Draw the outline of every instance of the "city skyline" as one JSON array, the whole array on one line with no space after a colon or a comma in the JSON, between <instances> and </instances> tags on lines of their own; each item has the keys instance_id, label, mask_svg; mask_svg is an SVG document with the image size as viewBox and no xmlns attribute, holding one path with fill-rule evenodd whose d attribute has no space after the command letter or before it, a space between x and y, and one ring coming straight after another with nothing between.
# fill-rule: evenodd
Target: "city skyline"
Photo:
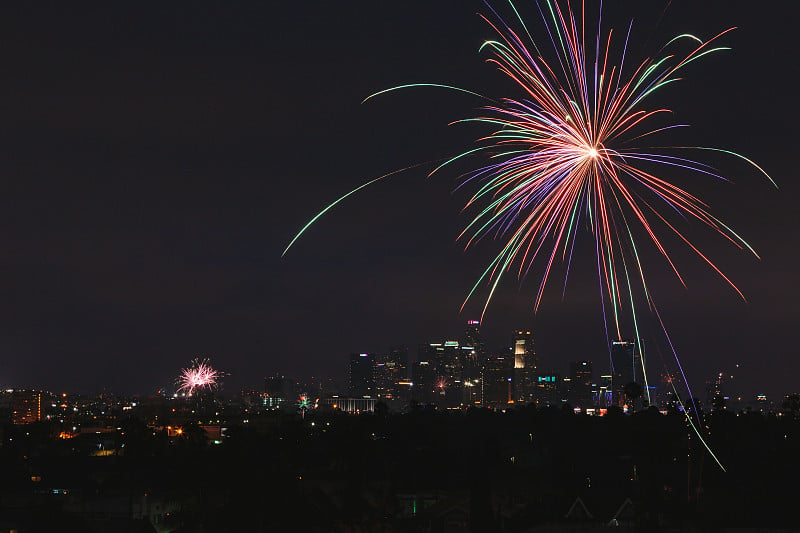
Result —
<instances>
[{"instance_id":1,"label":"city skyline","mask_svg":"<svg viewBox=\"0 0 800 533\"><path fill-rule=\"evenodd\" d=\"M425 181L424 171L382 184L329 215L284 261L278 256L295 232L320 208L354 186L396 168L445 156L475 136L447 123L469 115L478 104L474 100L421 90L361 104L366 95L398 83L429 80L492 88L502 83L476 50L488 32L476 15L482 3L445 1L425 6L355 4L227 8L201 3L188 10L149 4L46 13L29 6L10 7L2 22L9 44L0 54L6 67L2 132L6 149L0 159L6 189L4 274L0 383L91 391L105 386L123 392L146 391L171 381L191 358L208 357L236 383L279 370L295 375L306 367L342 377L349 352L377 352L460 333L466 320L479 314L475 308L457 311L490 252L486 247L465 254L454 241L464 222L450 175ZM771 107L797 68L785 40L796 7L742 2L673 2L669 5L609 7L607 15L622 25L635 16L634 43L648 51L668 37L684 31L710 36L731 26L740 27L723 42L734 49L695 68L666 96L693 138L746 153L770 172L782 189L778 192L736 165L711 157L736 184L692 184L763 256L757 262L711 237L701 242L742 289L748 304L688 254L677 256L689 288L685 291L656 258L654 291L691 383L697 387L719 370L741 364L751 393L781 394L793 391L800 367L792 331L797 321L798 216L791 202L798 190L791 173L798 105L790 96L779 111ZM606 343L593 273L577 268L563 298L558 287L545 294L545 305L533 316L534 283L503 287L483 322L488 342L500 346L515 328L532 328L545 367L565 368L571 360L592 359L599 369Z\"/></svg>"},{"instance_id":2,"label":"city skyline","mask_svg":"<svg viewBox=\"0 0 800 533\"><path fill-rule=\"evenodd\" d=\"M343 365L339 376L322 375L312 369L293 374L276 368L261 377L251 375L244 381L212 366L212 361L195 359L172 380L165 381L150 389L124 392L110 389L74 390L67 386L43 388L26 384L0 384L0 389L8 391L35 391L51 394L87 395L121 395L146 398L157 396L191 397L194 387L228 398L264 391L272 408L294 406L293 398L308 394L312 400L334 403L341 399L371 398L372 402L387 401L391 409L404 412L414 402L436 405L442 409L477 407L502 409L532 405L536 407L568 405L572 407L603 409L612 406L625 407L627 384L634 382L642 388L638 409L651 405L664 409L674 392L666 380L675 379L675 388L681 397L686 393L673 370L649 368L649 382L644 379L642 358L637 346L646 346L646 339L612 341L607 352L596 359L573 359L565 363L544 362L536 350L534 331L513 329L504 345L486 346L477 320L467 320L461 333L409 344L396 344L384 350L351 353L337 358ZM726 407L735 411L756 405L763 411L766 405L778 406L791 395L797 395L797 389L780 391L754 385L748 381L746 369L736 363L699 379L691 391L691 396L710 409L718 397L724 397Z\"/></svg>"}]
</instances>

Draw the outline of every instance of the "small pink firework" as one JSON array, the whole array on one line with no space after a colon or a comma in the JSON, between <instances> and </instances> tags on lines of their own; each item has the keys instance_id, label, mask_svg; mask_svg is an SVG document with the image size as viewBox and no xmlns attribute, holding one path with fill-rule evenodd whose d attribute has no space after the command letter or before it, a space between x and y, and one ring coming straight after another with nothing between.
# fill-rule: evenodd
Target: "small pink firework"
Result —
<instances>
[{"instance_id":1,"label":"small pink firework","mask_svg":"<svg viewBox=\"0 0 800 533\"><path fill-rule=\"evenodd\" d=\"M196 389L213 389L217 384L217 380L220 376L219 372L210 366L208 359L199 360L195 359L190 367L182 370L177 382L179 386L177 390L178 393L184 392L187 396L191 396Z\"/></svg>"}]
</instances>

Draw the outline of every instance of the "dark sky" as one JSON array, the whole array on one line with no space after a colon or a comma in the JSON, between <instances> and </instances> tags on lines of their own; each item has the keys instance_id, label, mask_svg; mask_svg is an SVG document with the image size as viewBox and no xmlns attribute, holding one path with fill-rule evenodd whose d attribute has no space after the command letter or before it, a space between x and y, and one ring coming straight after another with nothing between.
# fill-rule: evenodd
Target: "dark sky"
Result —
<instances>
[{"instance_id":1,"label":"dark sky","mask_svg":"<svg viewBox=\"0 0 800 533\"><path fill-rule=\"evenodd\" d=\"M361 104L371 92L409 82L451 83L495 97L514 96L512 86L477 53L478 45L492 33L475 13L487 10L474 0L398 1L350 0L346 2L115 2L90 5L18 2L0 8L0 226L3 238L0 278L0 385L74 391L150 392L171 382L193 357L209 356L214 366L229 373L226 390L261 386L261 377L275 372L343 376L347 354L457 337L464 321L480 313L480 295L460 316L459 306L495 248L492 242L465 253L455 238L467 219L460 212L465 194L454 192L455 172L426 180L424 171L406 173L349 199L310 230L282 261L280 252L305 221L340 194L386 171L458 153L486 130L446 124L470 116L482 102L470 96L428 89L398 92ZM668 143L718 146L739 151L759 162L781 186L777 191L745 164L715 155L703 158L731 178L733 184L697 177L678 177L761 253L760 262L695 224L689 232L746 294L747 304L678 242L668 241L689 287L683 290L660 257L645 251L653 294L692 381L698 385L715 371L741 365L736 381L744 393L797 391L800 372L796 332L799 323L797 178L797 5L789 1L676 0L669 2L607 1L603 20L620 31L635 17L630 56L641 59L679 32L708 37L733 25L739 28L722 41L734 50L707 57L685 71L685 80L658 95L690 129L666 138ZM535 317L532 311L537 282L534 276L520 285L510 278L488 311L483 328L490 346L501 347L515 327L534 328L543 366L565 370L570 359L594 359L599 371L607 359L592 249L582 250L563 299L557 278ZM528 19L537 16L528 1L518 1Z\"/></svg>"}]
</instances>

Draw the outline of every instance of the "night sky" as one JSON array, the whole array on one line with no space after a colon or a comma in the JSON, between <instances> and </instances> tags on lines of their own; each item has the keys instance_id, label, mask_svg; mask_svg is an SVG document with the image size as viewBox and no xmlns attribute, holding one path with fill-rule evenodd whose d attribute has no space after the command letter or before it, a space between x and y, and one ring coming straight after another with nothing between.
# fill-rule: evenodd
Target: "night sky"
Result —
<instances>
[{"instance_id":1,"label":"night sky","mask_svg":"<svg viewBox=\"0 0 800 533\"><path fill-rule=\"evenodd\" d=\"M226 373L225 391L259 387L267 374L344 376L347 354L459 337L465 321L480 315L483 292L459 315L459 306L497 246L489 241L465 253L455 238L468 219L460 211L467 193L455 191L455 171L426 179L422 168L365 190L322 218L282 260L280 252L307 220L342 193L385 172L458 153L488 130L447 124L472 115L483 102L468 95L430 89L401 91L360 104L371 92L409 82L449 83L495 97L518 95L477 49L493 33L475 13L488 11L474 0L399 1L351 0L344 2L114 2L94 5L16 2L0 9L0 225L3 239L0 278L0 386L47 388L56 391L150 393L169 384L194 357L205 356ZM691 128L665 136L664 143L716 146L740 152L760 163L780 185L780 191L744 163L715 155L697 157L718 167L734 183L678 174L674 180L709 203L711 211L738 231L762 255L760 262L695 223L687 231L747 296L747 303L680 242L667 241L688 286L685 290L654 250L644 252L654 297L692 382L699 387L714 371L734 369L738 391L777 394L800 390L797 332L799 322L797 181L797 23L800 7L795 2L678 0L670 2L605 1L604 23L623 32L635 17L630 55L637 60L655 53L672 35L687 32L707 38L733 25L739 28L721 41L734 49L699 60L650 104L670 107ZM483 330L490 348L504 345L516 327L533 328L543 366L566 372L569 360L593 359L598 374L608 361L592 246L579 254L562 301L560 278L554 278L535 317L536 275L518 284L510 276L484 317ZM536 20L535 8L519 0L525 18ZM661 356L651 356L651 373L660 371Z\"/></svg>"}]
</instances>

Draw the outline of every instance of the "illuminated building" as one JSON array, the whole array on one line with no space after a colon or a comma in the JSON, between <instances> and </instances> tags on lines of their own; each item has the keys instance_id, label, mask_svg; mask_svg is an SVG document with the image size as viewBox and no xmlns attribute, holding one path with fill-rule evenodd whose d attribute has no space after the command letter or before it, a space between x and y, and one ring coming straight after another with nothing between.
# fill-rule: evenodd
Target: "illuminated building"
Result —
<instances>
[{"instance_id":1,"label":"illuminated building","mask_svg":"<svg viewBox=\"0 0 800 533\"><path fill-rule=\"evenodd\" d=\"M515 388L514 394L516 402L520 402L524 404L534 401L534 393L536 384L537 368L537 363L533 337L531 331L517 330L514 336L513 352L514 358L513 371L513 380Z\"/></svg>"},{"instance_id":2,"label":"illuminated building","mask_svg":"<svg viewBox=\"0 0 800 533\"><path fill-rule=\"evenodd\" d=\"M389 358L389 354L376 354L373 372L373 378L375 386L375 394L376 398L391 400L393 397L393 385L396 381L394 374L396 370L396 366Z\"/></svg>"},{"instance_id":3,"label":"illuminated building","mask_svg":"<svg viewBox=\"0 0 800 533\"><path fill-rule=\"evenodd\" d=\"M514 360L513 355L500 355L487 357L484 364L482 380L483 382L483 394L484 404L489 406L502 407L514 402L513 390Z\"/></svg>"},{"instance_id":4,"label":"illuminated building","mask_svg":"<svg viewBox=\"0 0 800 533\"><path fill-rule=\"evenodd\" d=\"M415 372L421 375L421 380L414 376L414 384L417 400L432 402L444 408L461 406L464 395L463 376L464 359L470 355L472 350L463 350L459 342L454 340L449 340L442 343L431 343L420 346L417 366L415 366Z\"/></svg>"},{"instance_id":5,"label":"illuminated building","mask_svg":"<svg viewBox=\"0 0 800 533\"><path fill-rule=\"evenodd\" d=\"M12 394L12 424L27 424L40 421L42 416L41 404L42 402L42 392L38 391L15 390Z\"/></svg>"},{"instance_id":6,"label":"illuminated building","mask_svg":"<svg viewBox=\"0 0 800 533\"><path fill-rule=\"evenodd\" d=\"M412 368L412 381L413 385L411 391L413 400L422 403L429 403L435 401L436 373L435 365L432 361L424 360L418 360L413 363Z\"/></svg>"},{"instance_id":7,"label":"illuminated building","mask_svg":"<svg viewBox=\"0 0 800 533\"><path fill-rule=\"evenodd\" d=\"M631 383L638 383L643 387L638 378L642 371L640 354L636 342L629 340L612 341L611 350L612 380L612 404L621 407L626 403L624 392L625 386Z\"/></svg>"},{"instance_id":8,"label":"illuminated building","mask_svg":"<svg viewBox=\"0 0 800 533\"><path fill-rule=\"evenodd\" d=\"M465 350L463 350L458 341L452 340L443 342L442 351L440 351L441 357L438 362L438 377L435 391L438 399L438 403L444 407L456 407L460 406L463 400L463 372L464 362L463 358L467 355Z\"/></svg>"},{"instance_id":9,"label":"illuminated building","mask_svg":"<svg viewBox=\"0 0 800 533\"><path fill-rule=\"evenodd\" d=\"M469 320L465 329L462 349L467 350L464 354L464 370L475 375L466 376L468 377L477 377L480 370L480 363L485 353L485 346L480 333L480 322L477 320Z\"/></svg>"},{"instance_id":10,"label":"illuminated building","mask_svg":"<svg viewBox=\"0 0 800 533\"><path fill-rule=\"evenodd\" d=\"M756 412L765 413L773 412L775 406L770 402L765 394L760 393L755 396L755 400L750 403L751 410Z\"/></svg>"},{"instance_id":11,"label":"illuminated building","mask_svg":"<svg viewBox=\"0 0 800 533\"><path fill-rule=\"evenodd\" d=\"M480 333L480 321L476 320L468 320L465 330L463 342L461 348L462 372L461 376L464 386L462 403L465 405L473 405L483 403L481 382L482 364L485 354L485 346Z\"/></svg>"},{"instance_id":12,"label":"illuminated building","mask_svg":"<svg viewBox=\"0 0 800 533\"><path fill-rule=\"evenodd\" d=\"M432 362L435 366L436 373L440 376L452 382L456 379L460 379L462 366L460 345L458 341L450 340L441 343L430 343L427 347L424 359Z\"/></svg>"},{"instance_id":13,"label":"illuminated building","mask_svg":"<svg viewBox=\"0 0 800 533\"><path fill-rule=\"evenodd\" d=\"M483 402L483 385L482 378L480 377L469 379L464 379L463 383L464 391L462 404L466 406L475 405L481 405Z\"/></svg>"},{"instance_id":14,"label":"illuminated building","mask_svg":"<svg viewBox=\"0 0 800 533\"><path fill-rule=\"evenodd\" d=\"M239 398L241 406L246 412L258 412L263 410L267 404L267 397L266 393L255 390L241 390L240 393Z\"/></svg>"},{"instance_id":15,"label":"illuminated building","mask_svg":"<svg viewBox=\"0 0 800 533\"><path fill-rule=\"evenodd\" d=\"M367 353L355 353L350 355L350 363L348 368L349 396L354 398L365 397L374 397L375 393L375 357Z\"/></svg>"},{"instance_id":16,"label":"illuminated building","mask_svg":"<svg viewBox=\"0 0 800 533\"><path fill-rule=\"evenodd\" d=\"M553 372L543 372L537 376L535 397L540 405L549 405L560 406L564 395L562 389L563 382L560 374Z\"/></svg>"},{"instance_id":17,"label":"illuminated building","mask_svg":"<svg viewBox=\"0 0 800 533\"><path fill-rule=\"evenodd\" d=\"M268 409L277 409L287 402L289 396L288 392L288 380L282 375L277 374L274 376L266 377L264 384L264 407Z\"/></svg>"},{"instance_id":18,"label":"illuminated building","mask_svg":"<svg viewBox=\"0 0 800 533\"><path fill-rule=\"evenodd\" d=\"M575 361L570 364L570 377L571 383L570 398L570 403L576 407L588 407L592 405L592 365L591 361Z\"/></svg>"},{"instance_id":19,"label":"illuminated building","mask_svg":"<svg viewBox=\"0 0 800 533\"><path fill-rule=\"evenodd\" d=\"M374 407L377 402L377 398L346 398L335 396L321 400L322 404L328 407L345 413L356 414L364 412L374 412Z\"/></svg>"},{"instance_id":20,"label":"illuminated building","mask_svg":"<svg viewBox=\"0 0 800 533\"><path fill-rule=\"evenodd\" d=\"M391 402L403 400L408 400L406 392L408 388L401 385L408 377L408 370L407 366L408 352L406 348L393 349L389 354L375 355L374 374L375 394L377 398Z\"/></svg>"},{"instance_id":21,"label":"illuminated building","mask_svg":"<svg viewBox=\"0 0 800 533\"><path fill-rule=\"evenodd\" d=\"M612 405L612 374L605 374L600 376L598 383L592 385L592 399L594 404L601 408L606 408Z\"/></svg>"}]
</instances>

